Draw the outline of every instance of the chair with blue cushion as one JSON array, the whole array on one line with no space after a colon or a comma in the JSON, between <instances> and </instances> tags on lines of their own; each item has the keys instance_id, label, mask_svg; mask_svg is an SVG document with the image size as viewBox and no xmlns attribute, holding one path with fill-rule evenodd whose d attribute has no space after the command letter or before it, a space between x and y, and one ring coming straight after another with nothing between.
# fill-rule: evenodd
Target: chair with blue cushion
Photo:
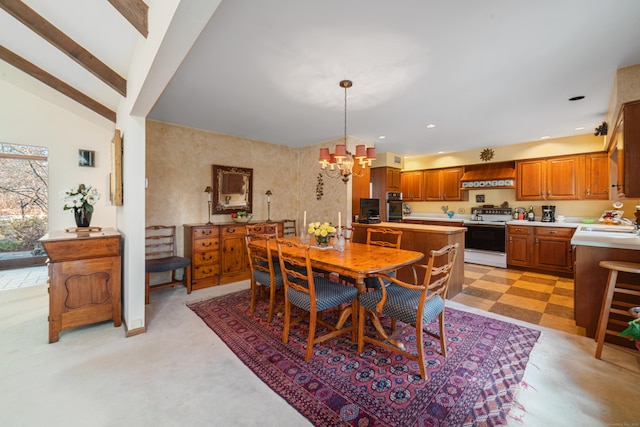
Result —
<instances>
[{"instance_id":1,"label":"chair with blue cushion","mask_svg":"<svg viewBox=\"0 0 640 427\"><path fill-rule=\"evenodd\" d=\"M402 231L385 228L375 227L369 227L367 230L367 237L366 244L370 245L400 249ZM364 282L367 289L378 289L378 278L371 278L365 278ZM396 272L390 272L389 276L395 277Z\"/></svg>"},{"instance_id":2,"label":"chair with blue cushion","mask_svg":"<svg viewBox=\"0 0 640 427\"><path fill-rule=\"evenodd\" d=\"M280 267L284 281L285 305L284 327L282 338L283 343L288 343L290 327L307 318L309 319L309 328L305 361L309 361L313 352L313 345L348 332L352 332L352 339L355 339L356 326L354 321L355 307L358 292L355 287L336 283L322 277L314 277L309 254L309 245L303 245L287 240L277 239L277 244ZM318 313L337 306L340 311L336 325L331 325L324 321ZM291 320L292 305L304 310L304 315L294 320ZM316 327L318 323L331 331L316 338ZM352 319L352 325L345 327L343 326L350 315ZM345 309L342 304L350 304Z\"/></svg>"},{"instance_id":3,"label":"chair with blue cushion","mask_svg":"<svg viewBox=\"0 0 640 427\"><path fill-rule=\"evenodd\" d=\"M186 257L177 256L175 238L176 226L169 226L158 225L156 226L148 226L145 230L145 303L149 304L149 295L150 291L182 284L186 286L188 295L192 292L191 271L191 260ZM170 281L151 285L150 280L150 275L154 273L167 273L171 272L171 277ZM183 274L181 279L177 279L176 272L183 268Z\"/></svg>"},{"instance_id":4,"label":"chair with blue cushion","mask_svg":"<svg viewBox=\"0 0 640 427\"><path fill-rule=\"evenodd\" d=\"M377 290L364 293L359 296L358 352L362 353L364 342L366 341L395 352L419 363L421 377L426 380L426 369L424 361L424 345L423 332L438 339L440 343L442 356L446 357L446 340L444 326L444 309L448 286L455 260L458 247L457 243L430 252L430 257L427 265L419 264L413 264L415 284L406 283L394 277L382 274L375 275L379 283ZM384 331L379 319L381 315L400 321L415 328L416 338L417 354L408 353L403 344L396 341ZM382 339L366 336L364 332L366 313L370 316L378 334ZM439 335L423 329L425 325L433 321L437 316L439 320ZM424 270L424 278L422 283L418 284L416 268ZM395 321L391 328L395 329ZM390 283L385 287L384 282Z\"/></svg>"},{"instance_id":5,"label":"chair with blue cushion","mask_svg":"<svg viewBox=\"0 0 640 427\"><path fill-rule=\"evenodd\" d=\"M254 314L258 293L262 293L263 290L268 290L269 300L268 323L272 321L275 308L275 299L277 291L283 288L283 281L279 265L274 261L269 249L269 240L274 239L278 237L277 233L250 234L246 233L245 238L250 270L251 288L251 293L250 312ZM265 240L267 245L252 245L251 243L257 240Z\"/></svg>"}]
</instances>

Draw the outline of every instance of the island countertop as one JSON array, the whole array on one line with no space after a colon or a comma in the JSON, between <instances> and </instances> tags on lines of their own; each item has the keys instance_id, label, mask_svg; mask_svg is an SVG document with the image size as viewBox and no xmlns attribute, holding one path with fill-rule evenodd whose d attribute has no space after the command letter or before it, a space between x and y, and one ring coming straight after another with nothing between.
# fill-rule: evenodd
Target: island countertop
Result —
<instances>
[{"instance_id":1,"label":"island countertop","mask_svg":"<svg viewBox=\"0 0 640 427\"><path fill-rule=\"evenodd\" d=\"M458 249L446 298L452 298L461 291L464 280L464 240L466 227L415 224L392 222L382 222L375 224L369 224L353 223L354 233L351 240L358 243L366 243L367 237L367 228L387 228L402 231L401 244L402 249L412 250L421 252L426 256L419 262L427 265L431 250L438 250L447 245L458 243ZM408 282L413 282L413 276L411 268L404 267L398 271L398 278ZM422 280L422 275L418 278Z\"/></svg>"}]
</instances>

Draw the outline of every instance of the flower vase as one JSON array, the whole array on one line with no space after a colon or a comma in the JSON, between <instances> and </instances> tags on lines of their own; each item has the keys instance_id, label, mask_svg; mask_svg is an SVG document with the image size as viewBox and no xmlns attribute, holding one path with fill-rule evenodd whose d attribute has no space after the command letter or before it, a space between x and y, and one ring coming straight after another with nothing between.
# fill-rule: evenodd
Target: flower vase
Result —
<instances>
[{"instance_id":1,"label":"flower vase","mask_svg":"<svg viewBox=\"0 0 640 427\"><path fill-rule=\"evenodd\" d=\"M85 228L90 226L92 212L89 211L82 207L80 208L74 208L74 214L75 220L77 227L81 228Z\"/></svg>"},{"instance_id":2,"label":"flower vase","mask_svg":"<svg viewBox=\"0 0 640 427\"><path fill-rule=\"evenodd\" d=\"M315 236L316 244L319 247L328 247L329 245L330 236L328 235L324 236Z\"/></svg>"}]
</instances>

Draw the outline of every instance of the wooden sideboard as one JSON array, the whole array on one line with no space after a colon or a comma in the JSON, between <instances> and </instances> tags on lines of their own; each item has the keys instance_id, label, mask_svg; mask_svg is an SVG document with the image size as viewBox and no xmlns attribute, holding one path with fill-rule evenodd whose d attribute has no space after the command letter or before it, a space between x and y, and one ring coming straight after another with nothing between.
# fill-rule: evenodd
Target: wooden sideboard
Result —
<instances>
[{"instance_id":1,"label":"wooden sideboard","mask_svg":"<svg viewBox=\"0 0 640 427\"><path fill-rule=\"evenodd\" d=\"M250 275L245 243L246 225L242 223L223 223L219 224L184 224L184 254L191 259L192 286L193 290L249 279ZM283 221L272 221L277 227L279 236L283 236ZM251 222L255 224L259 222Z\"/></svg>"},{"instance_id":2,"label":"wooden sideboard","mask_svg":"<svg viewBox=\"0 0 640 427\"><path fill-rule=\"evenodd\" d=\"M49 343L57 342L62 330L112 319L115 327L121 326L121 235L114 229L110 228L98 231L77 233L62 231L50 232L40 239L48 256L49 292Z\"/></svg>"}]
</instances>

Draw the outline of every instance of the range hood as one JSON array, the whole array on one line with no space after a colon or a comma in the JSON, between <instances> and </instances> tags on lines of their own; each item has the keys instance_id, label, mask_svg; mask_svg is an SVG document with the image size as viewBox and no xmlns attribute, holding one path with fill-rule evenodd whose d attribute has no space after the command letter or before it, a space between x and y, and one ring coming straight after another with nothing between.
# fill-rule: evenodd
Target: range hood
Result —
<instances>
[{"instance_id":1,"label":"range hood","mask_svg":"<svg viewBox=\"0 0 640 427\"><path fill-rule=\"evenodd\" d=\"M465 166L465 172L460 180L462 184L462 189L469 189L472 187L487 187L510 188L515 188L515 179L516 177L515 162L502 162L500 163L482 164Z\"/></svg>"}]
</instances>

